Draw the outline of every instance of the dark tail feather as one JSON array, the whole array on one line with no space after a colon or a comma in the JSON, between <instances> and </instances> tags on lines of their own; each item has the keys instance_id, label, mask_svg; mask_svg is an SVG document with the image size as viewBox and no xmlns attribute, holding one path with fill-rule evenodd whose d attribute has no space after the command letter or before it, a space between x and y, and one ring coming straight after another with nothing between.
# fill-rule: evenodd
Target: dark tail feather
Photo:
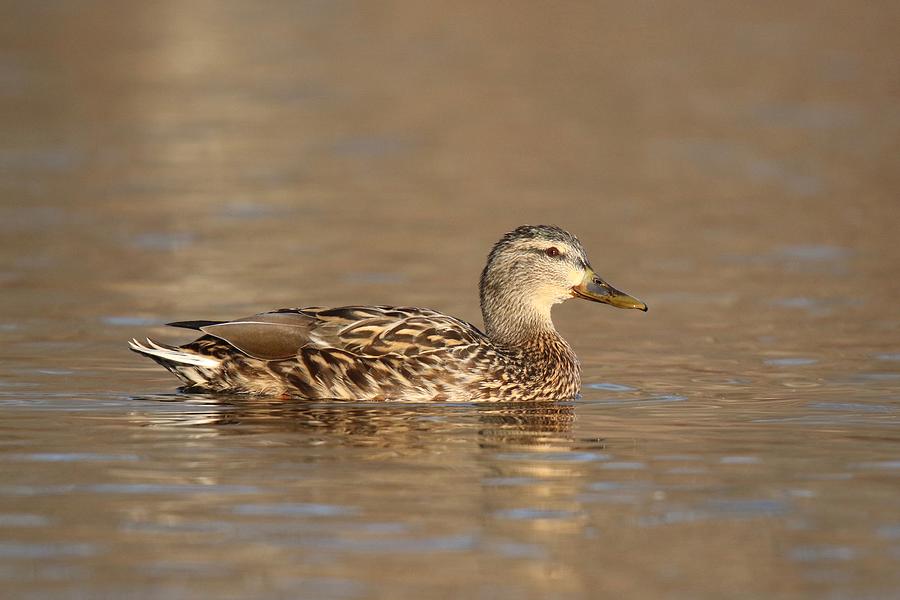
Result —
<instances>
[{"instance_id":1,"label":"dark tail feather","mask_svg":"<svg viewBox=\"0 0 900 600\"><path fill-rule=\"evenodd\" d=\"M192 321L184 321L167 323L168 326L196 330L201 330L202 327L224 323L226 321L198 320Z\"/></svg>"}]
</instances>

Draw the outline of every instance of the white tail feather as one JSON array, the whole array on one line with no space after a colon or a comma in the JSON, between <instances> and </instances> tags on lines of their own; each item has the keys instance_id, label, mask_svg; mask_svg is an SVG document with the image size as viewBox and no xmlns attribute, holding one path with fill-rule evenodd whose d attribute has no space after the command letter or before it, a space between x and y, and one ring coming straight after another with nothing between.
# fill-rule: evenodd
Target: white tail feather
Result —
<instances>
[{"instance_id":1,"label":"white tail feather","mask_svg":"<svg viewBox=\"0 0 900 600\"><path fill-rule=\"evenodd\" d=\"M169 362L183 365L187 365L204 368L215 368L219 366L220 360L214 358L185 351L179 348L163 346L147 338L147 345L143 345L134 338L129 343L129 347L134 351L150 356L156 357Z\"/></svg>"}]
</instances>

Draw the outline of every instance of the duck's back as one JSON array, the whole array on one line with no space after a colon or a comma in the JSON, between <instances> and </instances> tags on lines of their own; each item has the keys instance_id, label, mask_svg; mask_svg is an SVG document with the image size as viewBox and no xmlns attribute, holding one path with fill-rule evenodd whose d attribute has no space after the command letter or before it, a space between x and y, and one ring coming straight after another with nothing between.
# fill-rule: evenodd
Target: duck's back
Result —
<instances>
[{"instance_id":1,"label":"duck's back","mask_svg":"<svg viewBox=\"0 0 900 600\"><path fill-rule=\"evenodd\" d=\"M482 332L469 323L432 310L407 307L373 306L347 306L336 308L313 307L284 309L226 322L204 321L179 322L171 325L199 330L206 335L177 349L155 343L149 347L132 344L132 348L155 359L184 380L190 389L245 393L290 394L315 399L395 400L468 400L483 394L481 384L508 361ZM177 361L179 353L185 355L184 362Z\"/></svg>"}]
</instances>

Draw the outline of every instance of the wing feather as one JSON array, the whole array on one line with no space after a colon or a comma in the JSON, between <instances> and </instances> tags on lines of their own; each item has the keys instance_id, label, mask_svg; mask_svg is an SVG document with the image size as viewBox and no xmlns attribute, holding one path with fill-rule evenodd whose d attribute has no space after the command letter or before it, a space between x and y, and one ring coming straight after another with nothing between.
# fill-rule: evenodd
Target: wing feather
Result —
<instances>
[{"instance_id":1,"label":"wing feather","mask_svg":"<svg viewBox=\"0 0 900 600\"><path fill-rule=\"evenodd\" d=\"M306 308L282 309L226 322L195 322L203 332L226 342L246 355L264 360L281 360L295 357L303 349L335 350L327 353L334 359L361 357L379 357L388 355L417 356L437 350L482 343L487 339L482 332L469 323L432 310L407 307L373 306L348 306L335 308L310 307ZM315 365L309 364L307 368L314 371Z\"/></svg>"}]
</instances>

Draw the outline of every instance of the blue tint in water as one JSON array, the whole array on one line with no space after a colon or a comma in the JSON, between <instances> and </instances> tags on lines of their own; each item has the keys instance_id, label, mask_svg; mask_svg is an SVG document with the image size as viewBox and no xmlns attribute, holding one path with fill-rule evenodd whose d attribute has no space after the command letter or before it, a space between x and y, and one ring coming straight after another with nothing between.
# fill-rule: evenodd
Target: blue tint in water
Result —
<instances>
[{"instance_id":1,"label":"blue tint in water","mask_svg":"<svg viewBox=\"0 0 900 600\"><path fill-rule=\"evenodd\" d=\"M625 385L603 382L599 383L593 383L587 384L583 387L590 389L594 389L618 392L624 392L635 391L635 388Z\"/></svg>"},{"instance_id":2,"label":"blue tint in water","mask_svg":"<svg viewBox=\"0 0 900 600\"><path fill-rule=\"evenodd\" d=\"M638 406L648 404L653 404L677 402L681 402L687 400L686 396L674 394L660 394L641 398L630 398L622 399L616 398L592 400L591 404L614 406Z\"/></svg>"},{"instance_id":3,"label":"blue tint in water","mask_svg":"<svg viewBox=\"0 0 900 600\"><path fill-rule=\"evenodd\" d=\"M794 128L818 131L824 131L851 127L861 121L863 113L851 105L831 104L814 104L810 103L796 104L774 104L768 103L756 108L753 112L754 118L763 125L781 128ZM845 69L849 72L853 69Z\"/></svg>"},{"instance_id":4,"label":"blue tint in water","mask_svg":"<svg viewBox=\"0 0 900 600\"><path fill-rule=\"evenodd\" d=\"M130 244L134 247L146 250L175 250L184 248L193 244L195 240L195 236L188 233L162 232L160 233L149 233L139 234L130 240Z\"/></svg>"},{"instance_id":5,"label":"blue tint in water","mask_svg":"<svg viewBox=\"0 0 900 600\"><path fill-rule=\"evenodd\" d=\"M479 543L478 536L466 534L441 536L406 539L397 539L384 537L370 539L338 538L301 538L292 543L301 546L308 546L318 552L324 549L382 554L387 553L408 553L413 554L443 552L461 552L471 550Z\"/></svg>"},{"instance_id":6,"label":"blue tint in water","mask_svg":"<svg viewBox=\"0 0 900 600\"><path fill-rule=\"evenodd\" d=\"M505 557L516 558L541 559L545 558L547 554L543 548L535 544L521 543L510 541L495 541L487 543L487 546L490 551Z\"/></svg>"},{"instance_id":7,"label":"blue tint in water","mask_svg":"<svg viewBox=\"0 0 900 600\"><path fill-rule=\"evenodd\" d=\"M686 510L673 510L667 511L659 515L646 515L638 518L638 525L645 527L650 527L670 524L687 523L695 522L705 520L711 518L711 514L705 511L684 509Z\"/></svg>"},{"instance_id":8,"label":"blue tint in water","mask_svg":"<svg viewBox=\"0 0 900 600\"><path fill-rule=\"evenodd\" d=\"M119 326L151 326L160 324L159 320L145 317L133 316L108 316L100 318L102 322L108 325Z\"/></svg>"},{"instance_id":9,"label":"blue tint in water","mask_svg":"<svg viewBox=\"0 0 900 600\"><path fill-rule=\"evenodd\" d=\"M0 527L42 527L50 524L50 519L41 515L22 513L20 514L0 514Z\"/></svg>"},{"instance_id":10,"label":"blue tint in water","mask_svg":"<svg viewBox=\"0 0 900 600\"><path fill-rule=\"evenodd\" d=\"M332 505L311 503L280 503L278 504L243 504L235 506L232 510L235 514L261 516L307 516L316 517L339 516L356 514L358 510L352 507L348 507Z\"/></svg>"},{"instance_id":11,"label":"blue tint in water","mask_svg":"<svg viewBox=\"0 0 900 600\"><path fill-rule=\"evenodd\" d=\"M798 357L793 358L787 358L767 359L763 362L768 365L777 366L798 366L815 364L819 361L817 359Z\"/></svg>"},{"instance_id":12,"label":"blue tint in water","mask_svg":"<svg viewBox=\"0 0 900 600\"><path fill-rule=\"evenodd\" d=\"M398 535L408 533L411 528L409 524L398 522L376 522L374 523L365 523L360 525L360 531L370 534L383 535Z\"/></svg>"},{"instance_id":13,"label":"blue tint in water","mask_svg":"<svg viewBox=\"0 0 900 600\"><path fill-rule=\"evenodd\" d=\"M234 524L223 521L190 521L186 522L124 522L118 528L119 531L126 532L152 534L157 533L191 533L196 534L217 533L233 531Z\"/></svg>"},{"instance_id":14,"label":"blue tint in water","mask_svg":"<svg viewBox=\"0 0 900 600\"><path fill-rule=\"evenodd\" d=\"M625 489L631 489L635 487L633 484L627 484L622 482L608 481L600 481L598 482L594 482L588 485L587 488L592 491L617 491Z\"/></svg>"},{"instance_id":15,"label":"blue tint in water","mask_svg":"<svg viewBox=\"0 0 900 600\"><path fill-rule=\"evenodd\" d=\"M682 466L678 467L673 467L668 469L665 473L676 475L696 475L706 473L710 470L705 467L701 466Z\"/></svg>"},{"instance_id":16,"label":"blue tint in water","mask_svg":"<svg viewBox=\"0 0 900 600\"><path fill-rule=\"evenodd\" d=\"M529 477L494 477L490 478L486 478L482 480L482 485L487 486L523 486L532 485L538 482L539 480Z\"/></svg>"},{"instance_id":17,"label":"blue tint in water","mask_svg":"<svg viewBox=\"0 0 900 600\"><path fill-rule=\"evenodd\" d=\"M241 202L234 202L224 205L220 210L219 214L224 217L241 220L257 219L276 216L280 212L279 208L259 202L247 201Z\"/></svg>"},{"instance_id":18,"label":"blue tint in water","mask_svg":"<svg viewBox=\"0 0 900 600\"><path fill-rule=\"evenodd\" d=\"M824 245L799 245L787 246L782 248L777 255L787 259L805 261L831 261L845 258L849 253L846 249L834 246Z\"/></svg>"},{"instance_id":19,"label":"blue tint in water","mask_svg":"<svg viewBox=\"0 0 900 600\"><path fill-rule=\"evenodd\" d=\"M865 380L880 381L895 380L900 379L900 373L864 373L856 376L858 379Z\"/></svg>"},{"instance_id":20,"label":"blue tint in water","mask_svg":"<svg viewBox=\"0 0 900 600\"><path fill-rule=\"evenodd\" d=\"M900 540L900 523L895 524L880 526L876 531L876 534L880 537L885 539L896 540Z\"/></svg>"},{"instance_id":21,"label":"blue tint in water","mask_svg":"<svg viewBox=\"0 0 900 600\"><path fill-rule=\"evenodd\" d=\"M544 520L569 519L577 517L580 513L566 510L539 509L533 508L511 508L494 512L494 516L501 519L514 520Z\"/></svg>"},{"instance_id":22,"label":"blue tint in water","mask_svg":"<svg viewBox=\"0 0 900 600\"><path fill-rule=\"evenodd\" d=\"M71 171L84 160L84 154L80 149L73 147L61 147L50 146L33 150L23 149L10 150L6 149L0 150L0 169L7 170L64 171Z\"/></svg>"},{"instance_id":23,"label":"blue tint in water","mask_svg":"<svg viewBox=\"0 0 900 600\"><path fill-rule=\"evenodd\" d=\"M780 515L786 513L789 507L786 503L777 500L763 499L725 499L721 500L711 500L707 502L707 506L714 511L719 512L732 514L755 515Z\"/></svg>"},{"instance_id":24,"label":"blue tint in water","mask_svg":"<svg viewBox=\"0 0 900 600\"><path fill-rule=\"evenodd\" d=\"M900 408L893 406L877 404L869 404L849 402L811 402L806 405L811 409L832 410L858 412L885 413L900 411Z\"/></svg>"},{"instance_id":25,"label":"blue tint in water","mask_svg":"<svg viewBox=\"0 0 900 600\"><path fill-rule=\"evenodd\" d=\"M93 453L34 453L23 455L13 455L13 458L17 458L24 460L38 462L108 462L135 461L139 460L139 456L130 454L112 455Z\"/></svg>"},{"instance_id":26,"label":"blue tint in water","mask_svg":"<svg viewBox=\"0 0 900 600\"><path fill-rule=\"evenodd\" d=\"M802 562L835 561L843 561L855 559L858 553L855 549L844 546L817 545L813 546L801 546L791 549L788 555L791 560Z\"/></svg>"},{"instance_id":27,"label":"blue tint in water","mask_svg":"<svg viewBox=\"0 0 900 600\"><path fill-rule=\"evenodd\" d=\"M570 462L577 463L609 460L610 455L602 453L588 452L557 452L539 453L517 452L497 453L494 458L498 460L509 461L529 461L552 462Z\"/></svg>"},{"instance_id":28,"label":"blue tint in water","mask_svg":"<svg viewBox=\"0 0 900 600\"><path fill-rule=\"evenodd\" d=\"M790 308L813 308L821 304L820 302L806 297L789 297L791 298L775 299L770 302L771 304Z\"/></svg>"},{"instance_id":29,"label":"blue tint in water","mask_svg":"<svg viewBox=\"0 0 900 600\"><path fill-rule=\"evenodd\" d=\"M866 462L858 464L857 467L863 469L877 469L896 470L900 470L900 460L890 460L886 461L882 461Z\"/></svg>"},{"instance_id":30,"label":"blue tint in water","mask_svg":"<svg viewBox=\"0 0 900 600\"><path fill-rule=\"evenodd\" d=\"M754 456L724 456L719 459L719 464L757 464L761 462L759 458Z\"/></svg>"},{"instance_id":31,"label":"blue tint in water","mask_svg":"<svg viewBox=\"0 0 900 600\"><path fill-rule=\"evenodd\" d=\"M99 484L84 486L85 491L102 494L183 494L187 495L202 494L247 494L258 493L260 489L253 486L231 485L178 484L130 483L132 484Z\"/></svg>"},{"instance_id":32,"label":"blue tint in water","mask_svg":"<svg viewBox=\"0 0 900 600\"><path fill-rule=\"evenodd\" d=\"M162 576L175 576L184 575L192 577L202 577L221 576L226 574L228 570L228 566L219 564L212 562L190 561L167 561L163 560L141 565L140 570L149 575L157 577Z\"/></svg>"},{"instance_id":33,"label":"blue tint in water","mask_svg":"<svg viewBox=\"0 0 900 600\"><path fill-rule=\"evenodd\" d=\"M96 555L99 549L97 545L85 543L56 543L50 544L6 541L0 543L0 558L43 559L70 557L84 557Z\"/></svg>"},{"instance_id":34,"label":"blue tint in water","mask_svg":"<svg viewBox=\"0 0 900 600\"><path fill-rule=\"evenodd\" d=\"M675 394L663 394L659 395L651 396L647 399L655 402L679 402L687 400L686 396Z\"/></svg>"},{"instance_id":35,"label":"blue tint in water","mask_svg":"<svg viewBox=\"0 0 900 600\"><path fill-rule=\"evenodd\" d=\"M601 468L608 470L642 470L648 468L645 463L633 461L618 461L616 462L612 462L604 463Z\"/></svg>"}]
</instances>

